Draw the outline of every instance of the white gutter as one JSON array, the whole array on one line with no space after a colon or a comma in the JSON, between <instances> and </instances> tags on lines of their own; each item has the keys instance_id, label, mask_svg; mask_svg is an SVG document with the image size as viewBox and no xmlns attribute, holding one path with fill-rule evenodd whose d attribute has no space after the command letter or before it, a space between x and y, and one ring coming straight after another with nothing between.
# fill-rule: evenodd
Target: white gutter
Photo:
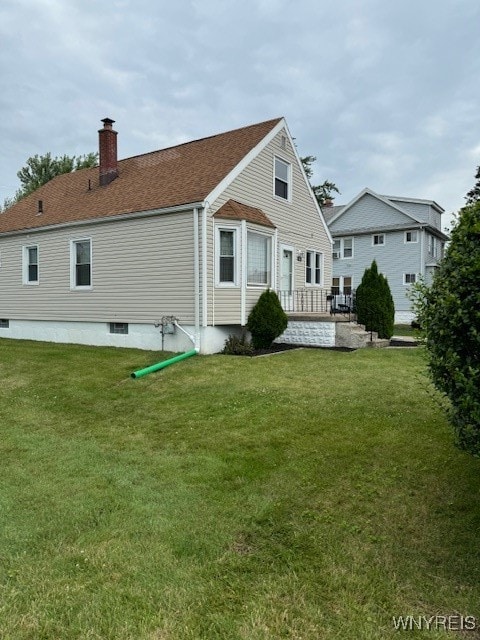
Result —
<instances>
[{"instance_id":1,"label":"white gutter","mask_svg":"<svg viewBox=\"0 0 480 640\"><path fill-rule=\"evenodd\" d=\"M155 216L182 212L187 213L196 208L202 206L202 203L190 203L188 204L165 208L132 213L125 213L99 218L92 218L60 223L56 223L32 228L28 227L4 232L0 232L0 237L29 234L67 228L92 225L118 221L131 220Z\"/></svg>"}]
</instances>

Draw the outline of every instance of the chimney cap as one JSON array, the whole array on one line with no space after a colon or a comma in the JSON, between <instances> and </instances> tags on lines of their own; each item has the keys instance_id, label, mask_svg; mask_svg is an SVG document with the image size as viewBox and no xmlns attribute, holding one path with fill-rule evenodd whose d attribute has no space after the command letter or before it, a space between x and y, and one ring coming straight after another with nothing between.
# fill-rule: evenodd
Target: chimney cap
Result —
<instances>
[{"instance_id":1,"label":"chimney cap","mask_svg":"<svg viewBox=\"0 0 480 640\"><path fill-rule=\"evenodd\" d=\"M106 117L100 121L104 123L104 128L107 129L111 129L113 124L116 121Z\"/></svg>"}]
</instances>

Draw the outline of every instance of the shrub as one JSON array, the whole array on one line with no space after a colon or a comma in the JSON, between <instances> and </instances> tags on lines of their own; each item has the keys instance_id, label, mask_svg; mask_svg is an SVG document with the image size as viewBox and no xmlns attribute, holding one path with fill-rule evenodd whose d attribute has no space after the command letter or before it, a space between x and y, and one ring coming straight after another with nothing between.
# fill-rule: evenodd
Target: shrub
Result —
<instances>
[{"instance_id":1,"label":"shrub","mask_svg":"<svg viewBox=\"0 0 480 640\"><path fill-rule=\"evenodd\" d=\"M415 307L416 313L425 335L429 371L434 385L450 399L449 417L455 431L457 446L480 458L480 237L480 202L462 209L459 219L451 234L451 240L444 258L436 272L431 287L423 286L423 297L417 296Z\"/></svg>"},{"instance_id":2,"label":"shrub","mask_svg":"<svg viewBox=\"0 0 480 640\"><path fill-rule=\"evenodd\" d=\"M394 329L394 317L395 313L394 304L389 285L387 280L382 274L378 273L378 268L375 259L370 267L365 270L361 283L357 289L356 294L356 310L358 322L364 325L368 331L374 331L378 333L379 338L391 339Z\"/></svg>"},{"instance_id":3,"label":"shrub","mask_svg":"<svg viewBox=\"0 0 480 640\"><path fill-rule=\"evenodd\" d=\"M253 355L253 347L247 340L245 333L243 333L241 337L234 335L230 335L225 342L224 348L222 351L223 354L230 355Z\"/></svg>"},{"instance_id":4,"label":"shrub","mask_svg":"<svg viewBox=\"0 0 480 640\"><path fill-rule=\"evenodd\" d=\"M266 290L261 295L249 315L247 324L247 328L250 332L252 336L252 344L255 349L269 348L275 339L283 333L287 327L288 321L286 314L282 308L277 295L274 291Z\"/></svg>"}]
</instances>

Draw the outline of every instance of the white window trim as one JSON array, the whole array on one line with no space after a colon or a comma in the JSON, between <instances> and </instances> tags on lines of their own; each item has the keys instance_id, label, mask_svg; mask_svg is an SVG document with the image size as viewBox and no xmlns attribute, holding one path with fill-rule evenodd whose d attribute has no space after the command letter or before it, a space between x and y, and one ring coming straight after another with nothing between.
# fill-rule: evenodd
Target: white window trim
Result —
<instances>
[{"instance_id":1,"label":"white window trim","mask_svg":"<svg viewBox=\"0 0 480 640\"><path fill-rule=\"evenodd\" d=\"M409 230L405 231L404 238L404 243L407 244L414 244L418 243L419 239L418 241L419 235L418 230L412 229L413 230ZM416 233L416 240L407 240L407 234L410 233Z\"/></svg>"},{"instance_id":2,"label":"white window trim","mask_svg":"<svg viewBox=\"0 0 480 640\"><path fill-rule=\"evenodd\" d=\"M416 273L410 272L408 273L404 273L403 276L403 285L406 286L410 286L418 281L418 274ZM407 275L414 275L415 277L415 282L406 282L406 279Z\"/></svg>"},{"instance_id":3,"label":"white window trim","mask_svg":"<svg viewBox=\"0 0 480 640\"><path fill-rule=\"evenodd\" d=\"M274 155L273 162L273 195L274 199L284 203L286 202L291 203L292 201L293 179L292 178L292 163L277 155ZM276 159L287 165L287 197L286 199L280 196L276 195L275 190L276 171L275 164Z\"/></svg>"},{"instance_id":4,"label":"white window trim","mask_svg":"<svg viewBox=\"0 0 480 640\"><path fill-rule=\"evenodd\" d=\"M372 234L372 247L381 247L385 246L386 242L386 234L384 233L379 233L375 234ZM375 237L383 237L383 242L381 243L376 243L375 245ZM353 244L352 246L352 254L353 252Z\"/></svg>"},{"instance_id":5,"label":"white window trim","mask_svg":"<svg viewBox=\"0 0 480 640\"><path fill-rule=\"evenodd\" d=\"M247 228L246 231L246 241L245 264L244 266L245 270L245 281L247 289L273 288L274 262L274 238L273 234L263 232L257 229ZM251 233L260 235L270 239L270 275L269 282L265 283L250 283L248 280L248 234Z\"/></svg>"},{"instance_id":6,"label":"white window trim","mask_svg":"<svg viewBox=\"0 0 480 640\"><path fill-rule=\"evenodd\" d=\"M305 254L305 287L323 287L324 283L324 256L323 252L316 249L306 249ZM307 262L307 254L309 253L313 254L314 262L312 269L313 283L308 283L306 278ZM320 283L317 284L315 281L315 269L316 271L315 262L317 254L320 256L320 273L321 277L320 279Z\"/></svg>"},{"instance_id":7,"label":"white window trim","mask_svg":"<svg viewBox=\"0 0 480 640\"><path fill-rule=\"evenodd\" d=\"M38 286L40 278L40 257L39 246L35 244L23 245L22 258L22 266L23 284L29 286ZM29 264L28 260L29 256L28 250L32 248L37 248L37 278L34 282L29 280Z\"/></svg>"},{"instance_id":8,"label":"white window trim","mask_svg":"<svg viewBox=\"0 0 480 640\"><path fill-rule=\"evenodd\" d=\"M70 289L76 291L87 291L93 289L93 243L91 237L85 237L83 238L77 238L70 240ZM84 285L76 286L76 252L75 248L77 243L82 242L86 242L90 242L90 285Z\"/></svg>"},{"instance_id":9,"label":"white window trim","mask_svg":"<svg viewBox=\"0 0 480 640\"><path fill-rule=\"evenodd\" d=\"M231 225L224 224L215 226L215 286L218 288L239 288L239 272L240 250L240 229L238 225ZM234 233L234 282L220 282L220 231L228 231Z\"/></svg>"},{"instance_id":10,"label":"white window trim","mask_svg":"<svg viewBox=\"0 0 480 640\"><path fill-rule=\"evenodd\" d=\"M337 239L340 240L340 259L343 260L349 260L353 259L354 255L354 236L350 236L346 237ZM352 241L352 255L350 256L345 256L344 253L344 242L345 240L349 240L351 239Z\"/></svg>"}]
</instances>

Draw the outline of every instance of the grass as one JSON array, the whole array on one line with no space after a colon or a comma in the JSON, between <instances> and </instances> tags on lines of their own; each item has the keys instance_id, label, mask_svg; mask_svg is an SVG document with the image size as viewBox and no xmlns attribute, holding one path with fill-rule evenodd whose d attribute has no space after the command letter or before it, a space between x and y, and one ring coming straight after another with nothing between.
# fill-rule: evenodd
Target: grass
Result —
<instances>
[{"instance_id":1,"label":"grass","mask_svg":"<svg viewBox=\"0 0 480 640\"><path fill-rule=\"evenodd\" d=\"M418 329L412 328L410 324L398 324L394 326L394 336L404 336L409 337L418 338L419 334Z\"/></svg>"},{"instance_id":2,"label":"grass","mask_svg":"<svg viewBox=\"0 0 480 640\"><path fill-rule=\"evenodd\" d=\"M220 640L394 639L393 615L474 615L480 625L480 555L478 547L480 462L453 448L448 425L423 373L421 350L363 350L351 353L303 349L257 359L222 356L196 357L136 381L129 378L130 372L162 359L165 354L129 350L0 340L0 407L2 480L0 494L0 637L7 639ZM426 632L431 639L451 637L440 630ZM408 638L425 637L425 631L408 631Z\"/></svg>"}]
</instances>

